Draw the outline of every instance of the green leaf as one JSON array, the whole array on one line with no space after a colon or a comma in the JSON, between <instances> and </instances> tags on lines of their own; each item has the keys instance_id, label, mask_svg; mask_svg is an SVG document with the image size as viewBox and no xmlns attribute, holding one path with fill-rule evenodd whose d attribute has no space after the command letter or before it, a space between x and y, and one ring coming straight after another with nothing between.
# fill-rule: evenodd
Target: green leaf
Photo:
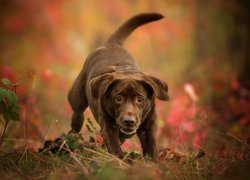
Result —
<instances>
[{"instance_id":1,"label":"green leaf","mask_svg":"<svg viewBox=\"0 0 250 180\"><path fill-rule=\"evenodd\" d=\"M8 87L11 86L11 81L7 78L2 78L1 81L4 85Z\"/></svg>"},{"instance_id":2,"label":"green leaf","mask_svg":"<svg viewBox=\"0 0 250 180\"><path fill-rule=\"evenodd\" d=\"M0 114L3 114L7 109L7 108L4 102L2 101L0 101Z\"/></svg>"},{"instance_id":3,"label":"green leaf","mask_svg":"<svg viewBox=\"0 0 250 180\"><path fill-rule=\"evenodd\" d=\"M97 171L102 167L94 160L92 160L89 164L91 168L95 171Z\"/></svg>"},{"instance_id":4,"label":"green leaf","mask_svg":"<svg viewBox=\"0 0 250 180\"><path fill-rule=\"evenodd\" d=\"M20 117L18 113L16 112L11 112L10 115L11 120L16 121L20 121Z\"/></svg>"},{"instance_id":5,"label":"green leaf","mask_svg":"<svg viewBox=\"0 0 250 180\"><path fill-rule=\"evenodd\" d=\"M16 104L17 100L17 97L15 93L11 91L8 91L6 96L7 100L10 105Z\"/></svg>"},{"instance_id":6,"label":"green leaf","mask_svg":"<svg viewBox=\"0 0 250 180\"><path fill-rule=\"evenodd\" d=\"M10 115L11 114L7 111L4 111L3 113L3 117L7 123L8 122L9 122L11 118Z\"/></svg>"},{"instance_id":7,"label":"green leaf","mask_svg":"<svg viewBox=\"0 0 250 180\"><path fill-rule=\"evenodd\" d=\"M7 90L0 87L0 101L1 101L7 96L8 92Z\"/></svg>"},{"instance_id":8,"label":"green leaf","mask_svg":"<svg viewBox=\"0 0 250 180\"><path fill-rule=\"evenodd\" d=\"M10 109L11 109L12 112L18 112L20 108L17 104L13 104Z\"/></svg>"},{"instance_id":9,"label":"green leaf","mask_svg":"<svg viewBox=\"0 0 250 180\"><path fill-rule=\"evenodd\" d=\"M8 104L11 105L16 104L17 100L17 96L16 95L13 91L9 91L5 89L1 88L0 89L0 101L3 101L4 98L7 98Z\"/></svg>"},{"instance_id":10,"label":"green leaf","mask_svg":"<svg viewBox=\"0 0 250 180\"><path fill-rule=\"evenodd\" d=\"M16 121L20 121L20 117L18 112L11 111L9 110L5 110L3 113L3 117L7 122L11 120Z\"/></svg>"}]
</instances>

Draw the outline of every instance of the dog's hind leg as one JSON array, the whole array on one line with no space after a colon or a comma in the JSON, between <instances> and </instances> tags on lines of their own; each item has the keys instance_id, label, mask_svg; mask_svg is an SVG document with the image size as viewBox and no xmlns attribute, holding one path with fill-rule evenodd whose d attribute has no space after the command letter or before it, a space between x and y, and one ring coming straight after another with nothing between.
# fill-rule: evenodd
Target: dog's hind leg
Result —
<instances>
[{"instance_id":1,"label":"dog's hind leg","mask_svg":"<svg viewBox=\"0 0 250 180\"><path fill-rule=\"evenodd\" d=\"M71 132L78 133L81 129L83 124L84 118L83 111L88 107L87 96L86 98L85 87L85 79L79 75L75 81L68 95L68 100L70 104L73 111L72 119L71 124L71 129L70 134Z\"/></svg>"}]
</instances>

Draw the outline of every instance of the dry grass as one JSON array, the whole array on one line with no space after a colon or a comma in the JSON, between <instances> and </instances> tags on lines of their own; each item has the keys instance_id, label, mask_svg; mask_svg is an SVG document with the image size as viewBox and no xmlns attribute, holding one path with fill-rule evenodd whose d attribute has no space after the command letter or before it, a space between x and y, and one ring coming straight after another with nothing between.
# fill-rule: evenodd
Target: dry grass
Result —
<instances>
[{"instance_id":1,"label":"dry grass","mask_svg":"<svg viewBox=\"0 0 250 180\"><path fill-rule=\"evenodd\" d=\"M210 179L250 179L250 144L232 134L224 133L219 133L212 129L212 136L208 139L217 145L221 143L218 142L224 142L223 147L229 155L223 157L217 156L214 152L215 147L204 145L203 149L198 152L189 149L187 144L183 144L184 149L177 152L167 148L164 148L159 151L159 160L156 164L145 158L143 158L140 152L134 150L127 153L124 159L120 159L108 153L105 147L97 141L98 134L94 127L90 124L89 128L90 136L90 142L86 142L81 135L63 135L55 141L45 141L44 148L39 151L37 149L31 148L35 142L22 139L5 139L0 149L0 179L85 179L93 179L108 180L113 179L117 180L134 179L146 179L150 180L171 179L183 180L196 179L203 180Z\"/></svg>"},{"instance_id":2,"label":"dry grass","mask_svg":"<svg viewBox=\"0 0 250 180\"><path fill-rule=\"evenodd\" d=\"M198 156L191 153L179 153L166 149L162 149L160 153L160 160L158 163L154 163L142 157L139 153L135 152L128 153L123 160L120 159L108 153L102 146L88 143L81 144L77 147L74 143L64 140L63 140L57 152L52 154L50 151L37 152L31 149L28 145L14 150L0 151L0 175L1 179L117 179L175 179L249 179L250 161L246 159L244 160L235 159L234 157L228 158L217 158L208 153L200 152ZM72 151L72 145L76 148ZM76 140L80 143L79 139Z\"/></svg>"}]
</instances>

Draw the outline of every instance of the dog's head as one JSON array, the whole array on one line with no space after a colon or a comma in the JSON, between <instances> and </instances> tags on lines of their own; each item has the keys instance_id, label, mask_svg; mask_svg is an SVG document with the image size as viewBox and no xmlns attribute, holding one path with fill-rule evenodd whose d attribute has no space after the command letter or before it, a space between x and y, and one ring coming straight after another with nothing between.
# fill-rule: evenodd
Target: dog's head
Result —
<instances>
[{"instance_id":1,"label":"dog's head","mask_svg":"<svg viewBox=\"0 0 250 180\"><path fill-rule=\"evenodd\" d=\"M90 81L90 86L93 98L100 98L102 105L105 110L111 117L115 118L116 124L120 131L125 134L129 135L134 134L141 124L147 117L150 113L154 107L154 97L165 101L169 99L168 94L168 88L167 84L163 81L157 78L140 73L129 74L117 73L108 73L99 76L95 78Z\"/></svg>"}]
</instances>

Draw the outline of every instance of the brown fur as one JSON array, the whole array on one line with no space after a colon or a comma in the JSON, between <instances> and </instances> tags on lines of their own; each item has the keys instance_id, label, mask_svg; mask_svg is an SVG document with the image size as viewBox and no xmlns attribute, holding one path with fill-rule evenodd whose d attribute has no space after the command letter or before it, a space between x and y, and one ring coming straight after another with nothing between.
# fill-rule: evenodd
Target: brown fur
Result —
<instances>
[{"instance_id":1,"label":"brown fur","mask_svg":"<svg viewBox=\"0 0 250 180\"><path fill-rule=\"evenodd\" d=\"M139 26L149 22L161 19L162 15L155 13L144 13L133 17L123 24L111 37L105 45L97 49L88 56L82 70L76 79L69 93L68 98L70 104L74 112L72 117L71 132L80 132L83 122L83 111L89 106L95 118L101 127L105 143L109 152L123 158L123 153L120 146L124 139L131 136L136 133L140 140L143 150L143 154L151 157L156 161L156 150L155 133L156 127L155 123L156 117L154 101L155 97L161 100L168 100L168 88L166 83L155 77L147 75L139 71L133 57L121 46L130 33Z\"/></svg>"}]
</instances>

